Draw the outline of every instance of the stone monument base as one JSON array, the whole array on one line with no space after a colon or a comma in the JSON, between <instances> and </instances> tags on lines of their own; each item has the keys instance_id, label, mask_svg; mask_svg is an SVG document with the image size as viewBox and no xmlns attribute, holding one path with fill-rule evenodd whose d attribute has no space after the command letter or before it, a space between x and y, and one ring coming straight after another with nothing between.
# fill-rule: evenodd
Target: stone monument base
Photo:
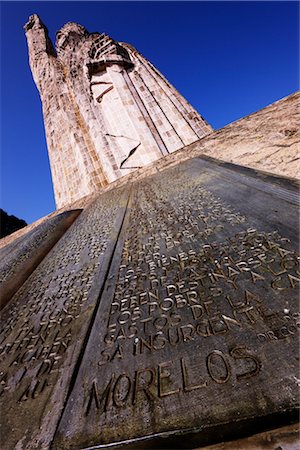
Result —
<instances>
[{"instance_id":1,"label":"stone monument base","mask_svg":"<svg viewBox=\"0 0 300 450\"><path fill-rule=\"evenodd\" d=\"M127 183L98 195L74 218L70 219L66 230L2 310L1 359L1 394L2 449L28 449L157 448L193 448L213 445L217 448L234 448L241 443L218 444L258 433L264 433L242 441L242 448L282 448L293 448L296 430L292 424L298 419L299 347L299 323L298 189L295 181L203 157L196 157L132 183ZM32 236L29 232L15 242L13 260L7 261L6 271L22 266L24 258L32 258L40 250L28 244ZM34 232L41 235L49 226L45 222Z\"/></svg>"}]
</instances>

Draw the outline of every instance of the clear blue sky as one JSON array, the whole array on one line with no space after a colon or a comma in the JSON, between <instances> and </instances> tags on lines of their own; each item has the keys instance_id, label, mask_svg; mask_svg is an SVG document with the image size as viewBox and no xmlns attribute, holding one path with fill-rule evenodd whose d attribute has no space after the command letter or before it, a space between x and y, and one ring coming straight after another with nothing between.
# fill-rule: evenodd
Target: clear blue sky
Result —
<instances>
[{"instance_id":1,"label":"clear blue sky","mask_svg":"<svg viewBox=\"0 0 300 450\"><path fill-rule=\"evenodd\" d=\"M55 32L69 20L83 24L89 31L107 32L114 39L131 43L152 62L207 120L215 128L220 128L273 102L299 89L298 56L299 6L296 2L79 2L1 2L1 106L2 110L1 129L1 207L9 213L31 222L55 210L50 170L44 132L40 99L29 69L26 41L23 26L31 13L38 13L49 30L51 38L55 41Z\"/></svg>"}]
</instances>

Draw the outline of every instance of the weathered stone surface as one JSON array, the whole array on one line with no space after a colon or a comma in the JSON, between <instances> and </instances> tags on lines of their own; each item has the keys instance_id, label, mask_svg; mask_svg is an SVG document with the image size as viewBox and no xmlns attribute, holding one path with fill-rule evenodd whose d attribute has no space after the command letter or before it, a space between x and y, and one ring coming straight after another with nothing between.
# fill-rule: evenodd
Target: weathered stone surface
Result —
<instances>
[{"instance_id":1,"label":"weathered stone surface","mask_svg":"<svg viewBox=\"0 0 300 450\"><path fill-rule=\"evenodd\" d=\"M53 218L57 215L67 211L78 209L86 209L96 198L97 194L93 194L95 195L90 195L82 198L75 202L64 207L54 211L47 215L37 220L23 228L15 232L10 235L0 239L0 249L3 249L9 245L16 240L27 234L46 221Z\"/></svg>"},{"instance_id":2,"label":"weathered stone surface","mask_svg":"<svg viewBox=\"0 0 300 450\"><path fill-rule=\"evenodd\" d=\"M299 127L300 119L300 91L270 105L263 109L239 120L215 132L186 149L186 153L191 157L203 154L226 161L283 176L300 178L300 131ZM180 150L178 157L185 157Z\"/></svg>"},{"instance_id":3,"label":"weathered stone surface","mask_svg":"<svg viewBox=\"0 0 300 450\"><path fill-rule=\"evenodd\" d=\"M105 34L94 33L90 34L84 27L75 23L67 23L57 34L55 51L46 28L37 15L32 15L25 27L28 44L31 69L42 99L44 118L56 203L59 208L88 194L127 174L187 145L210 133L212 129L205 121L159 72L138 51L128 44L116 42Z\"/></svg>"},{"instance_id":4,"label":"weathered stone surface","mask_svg":"<svg viewBox=\"0 0 300 450\"><path fill-rule=\"evenodd\" d=\"M261 110L239 120L221 129L216 131L194 143L149 165L113 183L110 188L118 186L129 181L140 179L189 159L193 157L205 155L214 159L248 167L255 170L264 171L281 177L300 178L299 151L300 133L299 129L300 115L300 91L274 103Z\"/></svg>"},{"instance_id":5,"label":"weathered stone surface","mask_svg":"<svg viewBox=\"0 0 300 450\"><path fill-rule=\"evenodd\" d=\"M43 223L30 232L25 236L20 238L4 248L0 249L0 310L4 307L42 260L79 215L82 210L74 210L59 214Z\"/></svg>"},{"instance_id":6,"label":"weathered stone surface","mask_svg":"<svg viewBox=\"0 0 300 450\"><path fill-rule=\"evenodd\" d=\"M1 412L1 449L48 449L56 427L76 369L79 356L84 347L84 341L89 329L118 235L126 207L128 193L125 189L105 194L86 209L45 258L1 313L1 390L0 406Z\"/></svg>"},{"instance_id":7,"label":"weathered stone surface","mask_svg":"<svg viewBox=\"0 0 300 450\"><path fill-rule=\"evenodd\" d=\"M73 388L68 399L53 445L55 449L107 448L108 443L135 448L167 445L171 448L190 448L288 423L297 417L298 399L298 345L297 334L299 329L298 294L298 238L297 189L285 180L245 173L244 169L226 167L198 158L135 184L91 333Z\"/></svg>"},{"instance_id":8,"label":"weathered stone surface","mask_svg":"<svg viewBox=\"0 0 300 450\"><path fill-rule=\"evenodd\" d=\"M70 22L57 33L57 55L48 37L46 29L37 16L33 16L26 27L32 71L42 97L47 137L58 204L64 207L0 242L0 253L6 266L6 275L23 285L1 312L0 367L1 448L9 450L108 448L189 448L223 442L264 431L263 435L239 441L236 448L249 448L253 445L281 443L283 426L296 420L299 403L298 386L299 277L298 236L298 186L295 180L272 176L256 169L297 176L299 92L201 139L211 129L205 122L150 64L132 46L115 42L106 35L90 34L81 26ZM73 208L84 208L83 212L60 239L54 226L57 243L49 245L53 236L49 226L71 218ZM214 447L235 448L228 441ZM279 441L275 432L265 431L280 426ZM291 440L283 450L295 449ZM230 162L246 164L253 169L237 166ZM26 269L38 265L30 276ZM295 431L286 431L286 436L295 436ZM210 156L228 160L224 164Z\"/></svg>"}]
</instances>

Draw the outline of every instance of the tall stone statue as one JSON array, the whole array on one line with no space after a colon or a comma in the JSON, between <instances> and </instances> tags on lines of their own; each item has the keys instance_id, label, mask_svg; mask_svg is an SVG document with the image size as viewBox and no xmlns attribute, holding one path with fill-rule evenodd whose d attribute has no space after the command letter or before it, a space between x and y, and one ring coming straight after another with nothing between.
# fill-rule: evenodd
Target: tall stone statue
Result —
<instances>
[{"instance_id":1,"label":"tall stone statue","mask_svg":"<svg viewBox=\"0 0 300 450\"><path fill-rule=\"evenodd\" d=\"M211 127L158 71L155 67L130 45L117 42L105 34L90 33L82 26L75 23L67 23L57 34L55 51L45 26L37 15L32 15L25 27L29 50L30 64L34 79L41 95L46 133L56 202L58 208L94 192L121 177L164 156L198 140L212 131Z\"/></svg>"},{"instance_id":2,"label":"tall stone statue","mask_svg":"<svg viewBox=\"0 0 300 450\"><path fill-rule=\"evenodd\" d=\"M41 94L56 196L58 207L91 192L87 198L67 205L0 242L0 446L1 450L57 450L161 448L227 450L240 449L299 450L299 336L300 324L299 299L299 192L296 180L259 170L278 165L279 171L288 166L295 168L300 93L294 94L199 140L211 128L139 52L128 45L115 42L106 35L90 34L81 26L69 22L57 35L57 56L40 19L33 15L26 27L32 71ZM102 188L119 177L155 160L151 167L142 168L107 189ZM251 161L255 169L229 163L232 153L234 162ZM183 149L165 159L160 157L181 147Z\"/></svg>"}]
</instances>

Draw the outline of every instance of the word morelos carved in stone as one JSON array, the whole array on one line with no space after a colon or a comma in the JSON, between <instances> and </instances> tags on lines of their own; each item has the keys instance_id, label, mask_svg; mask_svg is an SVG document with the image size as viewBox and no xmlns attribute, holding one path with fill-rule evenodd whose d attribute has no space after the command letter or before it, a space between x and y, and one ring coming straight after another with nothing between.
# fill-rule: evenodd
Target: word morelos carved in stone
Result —
<instances>
[{"instance_id":1,"label":"word morelos carved in stone","mask_svg":"<svg viewBox=\"0 0 300 450\"><path fill-rule=\"evenodd\" d=\"M199 445L216 440L216 431L224 438L232 437L233 429L246 433L276 425L281 425L293 419L297 407L298 333L300 325L298 307L299 260L296 254L298 221L295 190L292 185L241 170L237 167L217 164L198 157L125 188L104 193L81 214L2 312L1 358L2 390L3 449L19 448L31 450L35 448L76 449L130 441L130 447L166 439L179 445L182 435L186 446Z\"/></svg>"},{"instance_id":2,"label":"word morelos carved in stone","mask_svg":"<svg viewBox=\"0 0 300 450\"><path fill-rule=\"evenodd\" d=\"M2 329L0 341L1 365L1 392L0 403L2 424L1 435L1 448L39 448L48 448L53 436L67 393L79 354L82 349L97 302L124 215L128 194L125 190L106 193L85 210L44 259L7 306L3 309L1 319Z\"/></svg>"},{"instance_id":3,"label":"word morelos carved in stone","mask_svg":"<svg viewBox=\"0 0 300 450\"><path fill-rule=\"evenodd\" d=\"M190 161L164 173L140 182L134 189L129 207L91 334L74 387L68 400L54 443L54 449L81 448L129 440L133 446L136 438L155 439L177 436L177 446L183 432L185 445L188 441L185 433L191 434L191 442L201 444L212 441L217 429L225 436L236 426L249 432L256 417L256 430L278 420L289 422L297 409L297 360L300 319L297 303L299 277L296 241L297 219L293 204L297 201L297 194L278 188L278 198L275 186L252 177L242 177L238 171L228 170L199 159Z\"/></svg>"}]
</instances>

